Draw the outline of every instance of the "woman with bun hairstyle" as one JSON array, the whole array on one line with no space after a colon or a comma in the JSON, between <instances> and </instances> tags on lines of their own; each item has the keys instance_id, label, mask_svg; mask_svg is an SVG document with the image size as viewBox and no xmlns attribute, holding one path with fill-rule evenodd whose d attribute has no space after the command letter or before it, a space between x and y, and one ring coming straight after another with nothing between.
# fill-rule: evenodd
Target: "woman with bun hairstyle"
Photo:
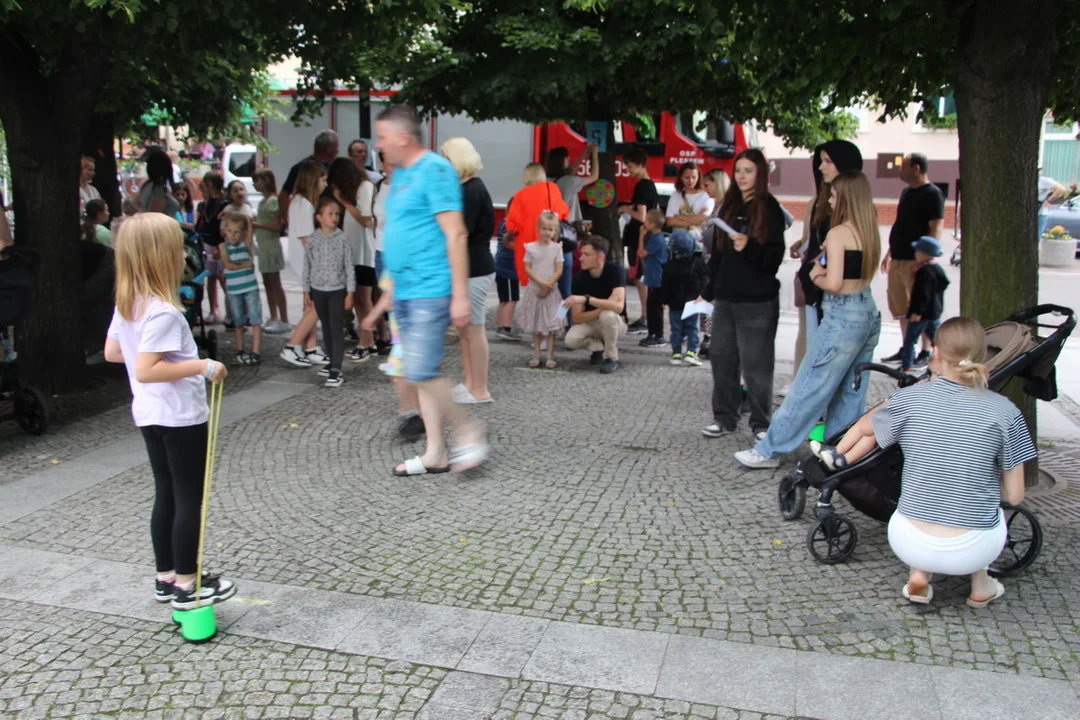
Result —
<instances>
[{"instance_id":1,"label":"woman with bun hairstyle","mask_svg":"<svg viewBox=\"0 0 1080 720\"><path fill-rule=\"evenodd\" d=\"M987 574L987 568L1001 552L1008 536L1000 501L1018 505L1024 497L1024 463L1036 457L1036 449L1019 409L1008 399L987 389L986 344L984 329L973 318L957 317L944 322L935 337L935 350L929 362L932 380L899 390L875 412L866 414L844 437L838 447L814 446L815 452L830 469L853 463L878 446L900 445L905 453L900 498L888 528L889 543L896 554L911 570L901 594L912 603L927 604L933 599L932 573L972 576L967 604L978 609L1003 596L1005 587Z\"/></svg>"}]
</instances>

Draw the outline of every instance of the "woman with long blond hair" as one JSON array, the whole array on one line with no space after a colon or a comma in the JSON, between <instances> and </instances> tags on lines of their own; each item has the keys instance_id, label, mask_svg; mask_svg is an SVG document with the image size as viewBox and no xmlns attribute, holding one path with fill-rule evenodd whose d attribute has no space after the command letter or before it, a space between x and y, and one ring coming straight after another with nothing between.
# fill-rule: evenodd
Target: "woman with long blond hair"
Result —
<instances>
[{"instance_id":1,"label":"woman with long blond hair","mask_svg":"<svg viewBox=\"0 0 1080 720\"><path fill-rule=\"evenodd\" d=\"M773 468L779 465L778 457L797 448L822 416L826 417L826 436L831 436L863 414L868 383L861 383L859 390L854 388L854 367L861 363L870 362L880 334L880 316L869 287L880 261L881 242L870 182L862 172L845 172L836 176L831 185L829 200L832 209L831 226L811 276L815 285L823 291L823 317L783 405L777 410L765 435L753 448L735 453L735 459L742 465L752 468Z\"/></svg>"},{"instance_id":2,"label":"woman with long blond hair","mask_svg":"<svg viewBox=\"0 0 1080 720\"><path fill-rule=\"evenodd\" d=\"M119 230L115 245L116 283L116 308L106 338L105 357L110 362L125 364L133 396L132 410L135 423L143 435L155 481L155 499L151 520L151 537L156 561L155 600L181 610L222 601L234 595L237 587L230 581L204 573L198 599L195 592L204 475L207 450L209 412L204 381L221 382L228 372L222 363L201 358L180 304L178 293L185 260L182 232L177 220L162 213L144 213L129 218Z\"/></svg>"}]
</instances>

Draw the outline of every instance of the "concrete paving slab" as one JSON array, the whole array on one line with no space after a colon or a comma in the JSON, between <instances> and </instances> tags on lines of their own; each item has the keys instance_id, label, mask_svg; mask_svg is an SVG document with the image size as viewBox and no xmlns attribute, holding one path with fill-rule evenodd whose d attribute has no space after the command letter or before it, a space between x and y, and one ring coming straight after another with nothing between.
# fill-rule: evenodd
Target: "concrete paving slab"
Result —
<instances>
[{"instance_id":1,"label":"concrete paving slab","mask_svg":"<svg viewBox=\"0 0 1080 720\"><path fill-rule=\"evenodd\" d=\"M269 603L268 597L276 585L247 580L237 581L231 577L236 583L238 588L237 594L228 600L215 606L215 618L219 631L224 631L233 623L255 607ZM152 589L148 583L147 593L141 596L139 601L129 607L126 613L130 617L157 622L172 623L172 609L168 603L158 603L151 597ZM151 568L148 572L153 573Z\"/></svg>"},{"instance_id":2,"label":"concrete paving slab","mask_svg":"<svg viewBox=\"0 0 1080 720\"><path fill-rule=\"evenodd\" d=\"M538 644L550 621L530 617L496 614L491 617L462 660L457 665L457 670L514 678L520 677L521 673Z\"/></svg>"},{"instance_id":3,"label":"concrete paving slab","mask_svg":"<svg viewBox=\"0 0 1080 720\"><path fill-rule=\"evenodd\" d=\"M129 616L131 607L139 602L138 589L146 588L147 593L153 593L153 585L146 580L153 575L134 565L104 560L95 560L77 572L49 582L38 581L38 587L33 596L37 602L75 609L124 616Z\"/></svg>"},{"instance_id":4,"label":"concrete paving slab","mask_svg":"<svg viewBox=\"0 0 1080 720\"><path fill-rule=\"evenodd\" d=\"M798 652L796 677L796 715L833 720L864 720L869 717L878 720L907 720L914 717L923 720L943 718L937 694L932 690L931 677L935 670L928 666L822 653Z\"/></svg>"},{"instance_id":5,"label":"concrete paving slab","mask_svg":"<svg viewBox=\"0 0 1080 720\"><path fill-rule=\"evenodd\" d=\"M951 668L935 668L932 674L932 685L940 699L942 716L951 720L982 720L990 716L998 720L1026 720L1032 718L1043 720L1074 720L1080 716L1080 700L1070 682Z\"/></svg>"},{"instance_id":6,"label":"concrete paving slab","mask_svg":"<svg viewBox=\"0 0 1080 720\"><path fill-rule=\"evenodd\" d=\"M336 645L336 650L448 668L455 668L475 640L491 616L489 612L394 600L381 600L374 604L371 611L354 631Z\"/></svg>"},{"instance_id":7,"label":"concrete paving slab","mask_svg":"<svg viewBox=\"0 0 1080 720\"><path fill-rule=\"evenodd\" d=\"M77 557L33 549L5 545L0 547L0 597L31 602L36 602L39 594L44 593L51 584L61 582L64 578L77 575L95 562L92 558Z\"/></svg>"},{"instance_id":8,"label":"concrete paving slab","mask_svg":"<svg viewBox=\"0 0 1080 720\"><path fill-rule=\"evenodd\" d=\"M789 716L796 715L797 651L677 635L671 638L656 689L657 696Z\"/></svg>"},{"instance_id":9,"label":"concrete paving slab","mask_svg":"<svg viewBox=\"0 0 1080 720\"><path fill-rule=\"evenodd\" d=\"M501 699L510 687L509 682L504 679L463 672L451 672L444 678L430 700L431 705L452 707L472 710L481 715L493 713L498 709Z\"/></svg>"},{"instance_id":10,"label":"concrete paving slab","mask_svg":"<svg viewBox=\"0 0 1080 720\"><path fill-rule=\"evenodd\" d=\"M647 694L652 694L657 682L669 637L661 633L636 631L616 628L553 622L547 629L521 675L526 679L570 685L581 685L608 690Z\"/></svg>"},{"instance_id":11,"label":"concrete paving slab","mask_svg":"<svg viewBox=\"0 0 1080 720\"><path fill-rule=\"evenodd\" d=\"M254 598L266 604L256 604L227 626L228 633L328 649L334 648L352 633L376 603L368 597L280 585L259 588L261 597Z\"/></svg>"}]
</instances>

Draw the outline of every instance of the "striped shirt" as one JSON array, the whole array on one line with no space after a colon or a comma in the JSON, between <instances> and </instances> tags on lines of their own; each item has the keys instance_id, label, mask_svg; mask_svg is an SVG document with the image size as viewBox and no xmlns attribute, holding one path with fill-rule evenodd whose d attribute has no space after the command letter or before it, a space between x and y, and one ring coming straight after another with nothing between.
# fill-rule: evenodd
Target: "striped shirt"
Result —
<instances>
[{"instance_id":1,"label":"striped shirt","mask_svg":"<svg viewBox=\"0 0 1080 720\"><path fill-rule=\"evenodd\" d=\"M994 392L977 390L943 378L900 390L873 416L872 423L877 443L883 447L900 444L904 454L901 494L897 511L909 518L960 528L989 529L998 525L1002 473L1036 457L1036 450L1021 413L1008 399Z\"/></svg>"},{"instance_id":2,"label":"striped shirt","mask_svg":"<svg viewBox=\"0 0 1080 720\"><path fill-rule=\"evenodd\" d=\"M226 289L227 294L232 295L244 294L253 290L259 290L253 266L238 270L225 269ZM225 242L220 246L225 249L227 257L230 262L238 264L252 261L252 256L246 243L235 245Z\"/></svg>"}]
</instances>

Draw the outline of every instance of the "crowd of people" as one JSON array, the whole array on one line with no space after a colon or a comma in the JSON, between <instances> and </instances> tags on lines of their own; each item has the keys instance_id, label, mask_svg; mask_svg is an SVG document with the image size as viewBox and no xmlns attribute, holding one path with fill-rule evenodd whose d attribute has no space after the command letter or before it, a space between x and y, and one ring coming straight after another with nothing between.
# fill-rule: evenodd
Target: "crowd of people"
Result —
<instances>
[{"instance_id":1,"label":"crowd of people","mask_svg":"<svg viewBox=\"0 0 1080 720\"><path fill-rule=\"evenodd\" d=\"M624 257L614 256L610 239L591 233L578 194L597 178L597 148L590 145L575 163L562 147L526 167L502 228L496 228L493 200L479 175L483 160L467 138L451 138L435 152L423 148L416 111L392 105L376 121L381 174L368 167L368 144L355 140L343 158L334 132L319 133L311 156L294 165L278 194L274 173L261 169L254 180L264 200L253 210L239 183L226 188L217 172L202 178L203 202L195 209L181 188L170 188L168 158L151 155L136 214L120 223L116 236L116 307L105 348L106 359L128 366L135 419L144 434L158 488L152 535L158 567L157 598L180 609L228 598L236 586L212 575L196 584L191 544L206 449L205 377L216 383L228 373L222 362L201 360L175 298L185 229L198 233L207 248L208 302L215 320L222 289L241 366L260 363L262 331L292 332L280 357L290 365L316 368L329 388L343 385L343 362L360 363L379 355L398 392L402 437L426 437L424 452L391 468L399 477L470 470L486 462L489 452L484 426L466 412L466 405L494 402L488 380L487 299L494 284L498 293L496 337L518 340L515 324L533 340L528 368L558 368L557 346L587 350L602 374L620 370L619 343L629 332L643 332L643 347L670 346L670 364L698 366L706 352L712 371L711 423L701 430L710 439L735 433L745 414L756 444L733 455L746 469L774 468L823 420L829 439L851 428L836 447L816 443L812 448L829 472L844 467L879 446L900 444L905 451L904 490L888 536L899 557L912 568L902 594L912 602L930 602L930 573L972 574L971 604L980 608L1005 592L984 570L1004 542L998 500L1023 497L1022 463L1034 457L1034 447L1016 407L986 390L985 341L976 322L961 318L942 323L946 277L938 265L944 200L927 176L928 162L917 153L904 158L905 189L884 258L871 186L857 146L837 139L814 149L817 192L806 211L803 236L788 249L783 236L792 219L769 190L769 162L759 149L746 149L735 158L732 176L688 163L679 168L674 194L663 208L643 151L633 149L625 160L637 186L625 205ZM869 285L879 271L889 276L889 312L904 323L904 346L889 359L910 370L927 361L933 381L899 392L885 405L865 414L866 383L854 384L857 366L872 360L882 323ZM785 252L800 260L797 283L800 324L795 377L774 410L775 341L779 314L779 273ZM304 315L291 327L281 285L283 231L303 248ZM449 327L459 334L465 380L454 388L441 371ZM980 425L980 434L936 433L926 425L930 407L959 427ZM627 282L636 286L643 316L627 322ZM264 329L256 269L262 274L271 320ZM933 475L940 454L953 458L948 474ZM103 243L96 228L86 225L86 241ZM447 447L445 422L452 426L454 445ZM87 196L84 213L102 211ZM254 330L249 351L245 327Z\"/></svg>"}]
</instances>

